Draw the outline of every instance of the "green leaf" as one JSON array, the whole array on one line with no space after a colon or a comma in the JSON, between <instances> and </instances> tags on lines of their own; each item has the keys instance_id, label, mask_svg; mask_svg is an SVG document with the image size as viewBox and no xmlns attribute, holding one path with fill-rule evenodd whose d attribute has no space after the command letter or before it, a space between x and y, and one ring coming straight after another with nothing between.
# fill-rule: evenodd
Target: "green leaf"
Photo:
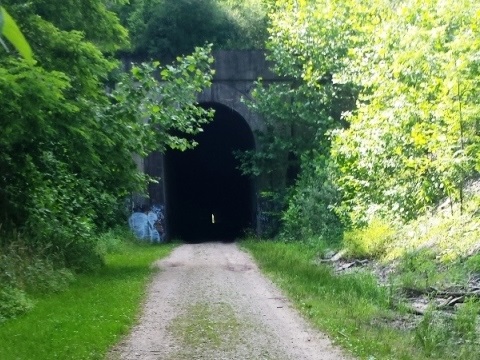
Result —
<instances>
[{"instance_id":1,"label":"green leaf","mask_svg":"<svg viewBox=\"0 0 480 360\"><path fill-rule=\"evenodd\" d=\"M3 7L0 7L0 34L9 40L23 57L28 60L33 61L32 52L29 44L18 27L16 23Z\"/></svg>"}]
</instances>

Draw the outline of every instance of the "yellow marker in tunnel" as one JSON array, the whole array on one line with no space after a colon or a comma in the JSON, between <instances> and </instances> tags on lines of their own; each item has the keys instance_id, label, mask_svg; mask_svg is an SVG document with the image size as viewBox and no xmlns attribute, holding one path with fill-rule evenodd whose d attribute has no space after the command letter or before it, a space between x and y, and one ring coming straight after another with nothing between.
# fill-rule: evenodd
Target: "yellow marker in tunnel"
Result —
<instances>
[{"instance_id":1,"label":"yellow marker in tunnel","mask_svg":"<svg viewBox=\"0 0 480 360\"><path fill-rule=\"evenodd\" d=\"M212 224L215 224L215 217L213 213L212 212L211 218Z\"/></svg>"}]
</instances>

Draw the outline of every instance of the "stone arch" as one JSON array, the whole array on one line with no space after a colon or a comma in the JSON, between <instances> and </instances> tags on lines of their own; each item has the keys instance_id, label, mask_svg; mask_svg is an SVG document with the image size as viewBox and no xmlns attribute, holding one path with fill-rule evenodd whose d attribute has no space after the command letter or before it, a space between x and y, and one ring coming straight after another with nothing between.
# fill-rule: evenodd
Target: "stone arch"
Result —
<instances>
[{"instance_id":1,"label":"stone arch","mask_svg":"<svg viewBox=\"0 0 480 360\"><path fill-rule=\"evenodd\" d=\"M264 130L264 125L259 115L250 110L242 99L251 99L250 92L253 85L250 81L245 87L241 90L236 87L223 83L217 82L212 84L211 88L207 89L198 96L197 101L200 103L216 103L227 107L235 111L243 118L250 128L254 136L256 149L259 146L256 132Z\"/></svg>"}]
</instances>

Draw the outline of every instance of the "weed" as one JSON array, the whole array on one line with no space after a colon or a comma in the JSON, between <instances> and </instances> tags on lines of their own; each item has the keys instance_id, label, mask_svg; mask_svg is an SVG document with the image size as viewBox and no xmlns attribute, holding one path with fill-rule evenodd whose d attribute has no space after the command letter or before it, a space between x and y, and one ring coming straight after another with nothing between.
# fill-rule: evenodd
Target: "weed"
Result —
<instances>
[{"instance_id":1,"label":"weed","mask_svg":"<svg viewBox=\"0 0 480 360\"><path fill-rule=\"evenodd\" d=\"M203 354L202 358L213 359L238 359L243 357L249 359L284 360L284 355L271 342L271 337L262 323L258 323L256 319L235 311L231 304L223 302L207 301L199 301L185 306L183 313L176 317L168 326L169 332L173 334L179 350L171 354L167 359L182 360L198 359L199 354ZM252 338L251 334L257 334Z\"/></svg>"},{"instance_id":2,"label":"weed","mask_svg":"<svg viewBox=\"0 0 480 360\"><path fill-rule=\"evenodd\" d=\"M437 311L432 306L428 309L415 329L415 340L422 348L427 356L438 358L457 358L467 360L477 360L480 349L480 343L478 343L477 321L480 308L477 301L470 299L452 316L448 314Z\"/></svg>"},{"instance_id":3,"label":"weed","mask_svg":"<svg viewBox=\"0 0 480 360\"><path fill-rule=\"evenodd\" d=\"M480 311L480 306L479 301L473 298L470 298L459 308L455 315L454 320L454 327L459 337L468 341L474 341L477 337L477 327L478 315Z\"/></svg>"},{"instance_id":4,"label":"weed","mask_svg":"<svg viewBox=\"0 0 480 360\"><path fill-rule=\"evenodd\" d=\"M453 212L446 211L440 207L434 211L426 214L401 226L393 236L389 245L381 257L386 260L392 260L400 257L409 251L413 251L424 248L428 248L435 252L440 262L445 263L454 262L467 257L478 251L480 234L480 218L478 215L478 194L477 197L473 196L466 197L463 212L457 210ZM472 260L472 266L475 267L474 263L479 260Z\"/></svg>"},{"instance_id":5,"label":"weed","mask_svg":"<svg viewBox=\"0 0 480 360\"><path fill-rule=\"evenodd\" d=\"M259 241L253 242L247 241L242 244L250 250L261 266L290 296L297 305L315 324L331 334L339 342L355 353L363 355L372 355L380 349L383 353L388 353L384 341L375 334L369 331L378 318L388 317L389 297L388 290L377 286L375 279L372 275L364 272L352 273L344 276L336 275L329 266L315 264L312 260L317 254L316 250L304 244L298 243L263 242Z\"/></svg>"},{"instance_id":6,"label":"weed","mask_svg":"<svg viewBox=\"0 0 480 360\"><path fill-rule=\"evenodd\" d=\"M227 304L194 303L190 305L185 313L177 318L172 322L171 329L182 341L182 346L185 350L193 351L198 348L207 345L211 349L216 349L221 348L226 352L237 345L239 340L238 335L240 326L242 325L235 315L232 308Z\"/></svg>"},{"instance_id":7,"label":"weed","mask_svg":"<svg viewBox=\"0 0 480 360\"><path fill-rule=\"evenodd\" d=\"M417 342L423 349L426 355L431 356L439 353L446 345L449 335L446 316L440 313L435 311L433 307L429 307L415 329L415 338Z\"/></svg>"},{"instance_id":8,"label":"weed","mask_svg":"<svg viewBox=\"0 0 480 360\"><path fill-rule=\"evenodd\" d=\"M398 278L401 285L406 288L419 289L425 289L433 285L438 279L439 274L437 271L437 266L435 262L436 256L434 252L428 249L423 249L406 253L401 259L397 267Z\"/></svg>"},{"instance_id":9,"label":"weed","mask_svg":"<svg viewBox=\"0 0 480 360\"><path fill-rule=\"evenodd\" d=\"M466 260L466 266L468 270L472 272L479 273L480 275L480 253L473 256L472 256Z\"/></svg>"},{"instance_id":10,"label":"weed","mask_svg":"<svg viewBox=\"0 0 480 360\"><path fill-rule=\"evenodd\" d=\"M0 290L0 323L1 323L8 319L19 315L25 313L31 309L33 305L31 301L27 298L26 294L22 290L8 286L3 286Z\"/></svg>"},{"instance_id":11,"label":"weed","mask_svg":"<svg viewBox=\"0 0 480 360\"><path fill-rule=\"evenodd\" d=\"M26 245L19 236L15 240L10 242L4 241L0 251L0 322L24 313L31 309L33 305L31 298L33 294L53 292L64 290L73 280L73 275L71 271L57 266L57 262L45 255L45 250L41 248L33 248Z\"/></svg>"},{"instance_id":12,"label":"weed","mask_svg":"<svg viewBox=\"0 0 480 360\"><path fill-rule=\"evenodd\" d=\"M101 255L104 256L108 254L117 254L121 253L125 250L127 242L137 242L133 234L130 230L123 227L118 227L101 234L98 238L96 245L96 252Z\"/></svg>"}]
</instances>

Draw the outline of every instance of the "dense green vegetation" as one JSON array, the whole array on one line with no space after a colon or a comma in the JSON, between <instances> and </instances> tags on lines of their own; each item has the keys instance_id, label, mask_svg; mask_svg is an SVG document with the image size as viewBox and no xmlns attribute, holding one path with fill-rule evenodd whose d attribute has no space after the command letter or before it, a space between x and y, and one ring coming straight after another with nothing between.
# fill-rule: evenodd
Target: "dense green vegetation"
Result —
<instances>
[{"instance_id":1,"label":"dense green vegetation","mask_svg":"<svg viewBox=\"0 0 480 360\"><path fill-rule=\"evenodd\" d=\"M17 0L5 0L0 15L0 36L2 40L0 63L0 254L2 261L0 268L0 322L32 308L30 293L59 291L65 288L76 272L96 271L105 264L99 246L101 234L124 220L129 210L126 200L133 193L143 193L150 179L138 171L131 154L145 156L154 151L163 151L168 148L184 150L196 144L190 140L212 116L211 112L196 106L196 93L209 86L212 77L210 52L212 48L261 48L266 37L266 9L262 1L98 1L86 0L79 4L73 1L32 1L27 4ZM124 56L152 62L140 64L128 64ZM169 66L162 66L157 59L170 62ZM15 49L22 53L24 59L17 57ZM23 42L22 32L29 43Z\"/></svg>"},{"instance_id":2,"label":"dense green vegetation","mask_svg":"<svg viewBox=\"0 0 480 360\"><path fill-rule=\"evenodd\" d=\"M133 0L117 8L123 25L129 29L132 39L132 46L124 55L142 59L153 58L169 61L180 55L188 54L196 47L208 42L213 44L215 49L262 49L267 36L266 25L266 6L264 0L250 0L246 1L230 0Z\"/></svg>"},{"instance_id":3,"label":"dense green vegetation","mask_svg":"<svg viewBox=\"0 0 480 360\"><path fill-rule=\"evenodd\" d=\"M166 146L186 147L187 142L169 134L171 127L188 132L195 132L205 115L203 111L194 106L196 92L209 84L208 51L199 50L192 56L183 60L177 67L162 70L161 75L168 85L160 87L152 76L158 65L134 67L109 94L104 90L109 74L119 64L101 51L112 51L127 43L126 33L111 12L93 2L80 15L67 9L64 15L58 13L67 4L63 3L49 13L46 5L33 3L27 12L20 5L17 18L24 25L24 33L29 34L38 64L32 66L10 56L3 56L0 81L2 95L1 117L2 127L0 167L2 174L0 189L2 230L24 228L29 234L28 241L48 239L51 246L65 252L66 265L83 268L82 249L91 246L88 239L97 228L101 229L115 222L119 201L133 191L141 189L143 181L137 173L131 154L135 152L142 155ZM92 24L86 24L86 11L91 11ZM174 115L178 118L174 127L171 119ZM162 133L155 129L162 125ZM11 4L11 11L18 9Z\"/></svg>"},{"instance_id":4,"label":"dense green vegetation","mask_svg":"<svg viewBox=\"0 0 480 360\"><path fill-rule=\"evenodd\" d=\"M280 0L269 3L269 37L266 47L275 72L289 80L284 84L265 87L259 81L250 106L264 116L268 130L259 134L262 144L260 151L240 154L244 173L262 177L266 185L262 205L271 226L264 226L267 235L275 235L280 243L249 245L268 271L272 271L301 307L303 302L313 303L305 310L320 327L330 331L358 354L380 358L452 358L473 359L478 353L478 300L475 294L461 299L466 302L450 315L438 311L434 295L441 290L468 293L479 277L478 261L480 220L479 213L480 132L478 87L480 79L480 4L459 0L406 1L370 0L359 3L347 1ZM379 285L371 284L372 292L378 292L371 301L385 301L375 309L366 310L356 304L365 300L354 289L365 285L363 274L345 279L335 276L331 284L322 284L332 277L311 263L314 257L310 247L322 255L325 248L341 250L345 259L359 258L372 260L379 266L387 266L391 272L390 300L386 301ZM402 314L402 299L408 291L426 295L433 305L412 331L400 332L387 327L379 333L369 329L380 324L397 323ZM393 336L405 337L405 348L388 345ZM337 294L343 281L351 281L350 295ZM458 338L460 331L456 326L470 316L471 323L460 328L469 330ZM328 310L347 319L325 321ZM294 239L301 243L281 245ZM369 342L377 345L378 351L370 348Z\"/></svg>"},{"instance_id":5,"label":"dense green vegetation","mask_svg":"<svg viewBox=\"0 0 480 360\"><path fill-rule=\"evenodd\" d=\"M35 308L27 314L12 321L8 321L0 326L0 359L103 359L108 349L126 333L138 316L139 304L143 298L145 285L154 271L151 266L152 262L169 254L174 245L164 244L156 246L137 244L134 239L123 231L117 231L103 236L99 242L103 250L108 252L105 258L106 266L94 273L78 275L68 288L61 292L47 294L37 291L33 297Z\"/></svg>"},{"instance_id":6,"label":"dense green vegetation","mask_svg":"<svg viewBox=\"0 0 480 360\"><path fill-rule=\"evenodd\" d=\"M478 214L467 208L479 203L466 199L465 190L478 175L480 168L480 135L478 86L480 79L479 47L479 5L469 1L404 1L395 3L385 0L372 0L361 3L340 1L277 1L270 3L268 53L275 72L289 80L287 84L265 87L259 82L251 106L265 117L268 130L258 135L264 143L260 151L242 154L243 172L267 178L265 198L277 204L266 209L277 209L275 216L280 220L279 235L285 239L318 239L341 242L344 230L355 231L381 222L392 231L405 232L404 227L419 217L426 216L442 201L448 201L450 212L442 212L456 228L477 228L479 223ZM463 241L469 242L471 252L475 247L475 233L464 233Z\"/></svg>"}]
</instances>

